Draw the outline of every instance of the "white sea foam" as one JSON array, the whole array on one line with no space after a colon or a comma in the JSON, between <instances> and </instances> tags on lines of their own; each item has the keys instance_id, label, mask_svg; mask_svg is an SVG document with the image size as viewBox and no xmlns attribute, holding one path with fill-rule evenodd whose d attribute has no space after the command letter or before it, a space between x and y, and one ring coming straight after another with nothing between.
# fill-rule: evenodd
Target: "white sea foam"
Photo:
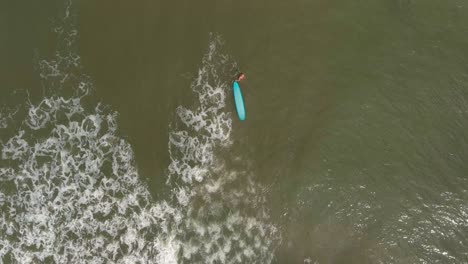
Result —
<instances>
[{"instance_id":1,"label":"white sea foam","mask_svg":"<svg viewBox=\"0 0 468 264\"><path fill-rule=\"evenodd\" d=\"M175 194L185 216L177 230L177 237L182 238L179 242L181 243L182 258L178 258L179 263L269 263L273 257L272 251L278 241L278 234L274 226L268 223L268 216L259 201L259 186L251 180L252 175L244 172L229 170L224 161L215 155L215 149L228 149L231 144L231 117L224 111L226 94L229 89L229 82L221 76L231 76L236 66L229 57L220 53L221 39L215 35L210 44L210 49L205 56L197 78L191 88L198 96L198 104L192 109L180 107L176 110L184 128L171 132L169 146L171 161L169 168L170 177L168 181L168 185L176 184L179 188Z\"/></svg>"},{"instance_id":2,"label":"white sea foam","mask_svg":"<svg viewBox=\"0 0 468 264\"><path fill-rule=\"evenodd\" d=\"M231 144L231 117L224 109L230 74L235 64L219 51L221 39L214 35L192 88L198 97L197 104L190 108L178 107L177 112L181 123L173 126L184 128L170 132L169 141L170 162L167 185L172 191L172 197L156 202L138 175L131 145L119 136L117 113L100 104L93 107L84 104L82 99L88 97L93 85L88 76L83 75L79 57L74 51L74 41L77 36L69 0L65 13L65 20L55 29L60 39L55 57L37 63L45 90L44 98L24 104L25 116L20 119L16 118L17 133L3 141L1 152L3 166L0 170L0 230L0 262L26 263L35 262L78 263L270 263L273 257L273 251L278 241L278 232L270 222L262 204L261 187L253 182L251 174L228 169L224 161L215 155L215 150L227 149ZM12 116L15 112L3 112L1 117ZM7 127L12 118L8 119L0 125Z\"/></svg>"}]
</instances>

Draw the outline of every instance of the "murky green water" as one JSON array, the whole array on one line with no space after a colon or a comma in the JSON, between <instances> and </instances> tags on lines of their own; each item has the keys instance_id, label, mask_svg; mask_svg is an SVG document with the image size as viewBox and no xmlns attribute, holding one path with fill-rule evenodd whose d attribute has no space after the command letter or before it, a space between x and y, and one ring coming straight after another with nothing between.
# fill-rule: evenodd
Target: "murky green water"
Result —
<instances>
[{"instance_id":1,"label":"murky green water","mask_svg":"<svg viewBox=\"0 0 468 264\"><path fill-rule=\"evenodd\" d=\"M59 20L66 13L62 2L26 3L3 3L0 13L0 88L2 92L2 159L0 207L4 216L0 236L0 260L4 262L94 262L237 263L468 263L468 132L468 1L239 1L74 1L69 11L77 20ZM242 85L248 117L243 123L236 118L229 82L238 68L248 76ZM87 120L100 127L115 111L118 130L108 129L112 154L92 155L100 151L102 129L94 135ZM41 75L40 59L56 60L73 51L82 59L75 66L68 57L58 64L58 74ZM56 47L62 36L50 33L56 24L68 31L79 34L73 45ZM58 99L42 110L41 99L60 98L80 98L84 112ZM50 174L54 167L71 166L65 156L77 162L86 155L90 156L74 169ZM57 204L55 190L75 189L76 195ZM79 142L50 150L54 144L33 148L48 138L50 142ZM34 125L45 118L30 113L36 107L51 118L42 125ZM88 83L87 74L94 89L80 94L78 82ZM81 179L87 174L96 182L86 185ZM83 130L71 130L75 117ZM118 183L112 188L101 184L107 180ZM51 160L44 163L49 170L43 171L41 156ZM148 202L131 205L137 196ZM100 101L106 110L93 110ZM92 251L95 244L103 245L102 250ZM79 230L66 224L75 220ZM64 90L79 91L70 97ZM66 241L65 249L53 250ZM32 105L24 104L28 93ZM101 215L97 212L108 210L112 213ZM23 208L43 208L32 212ZM75 254L66 247L77 247ZM61 113L74 113L61 118Z\"/></svg>"}]
</instances>

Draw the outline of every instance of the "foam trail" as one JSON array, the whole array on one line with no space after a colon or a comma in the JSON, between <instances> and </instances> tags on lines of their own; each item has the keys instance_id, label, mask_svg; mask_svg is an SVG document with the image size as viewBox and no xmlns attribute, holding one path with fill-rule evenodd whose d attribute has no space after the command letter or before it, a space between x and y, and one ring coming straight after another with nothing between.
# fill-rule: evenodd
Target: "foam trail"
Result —
<instances>
[{"instance_id":1,"label":"foam trail","mask_svg":"<svg viewBox=\"0 0 468 264\"><path fill-rule=\"evenodd\" d=\"M176 186L174 194L185 216L177 229L176 237L181 245L179 263L270 263L273 257L272 252L278 241L278 233L273 225L269 224L267 211L263 208L264 198L261 187L252 180L252 175L227 168L225 161L215 155L215 151L228 150L232 143L231 139L232 123L231 116L225 110L226 94L229 90L230 78L235 73L236 65L232 59L221 52L222 41L219 36L213 34L207 54L204 57L197 77L192 85L192 90L198 95L198 103L194 109L179 107L176 111L185 130L176 130L170 133L169 148L171 160L168 182L170 186Z\"/></svg>"},{"instance_id":2,"label":"foam trail","mask_svg":"<svg viewBox=\"0 0 468 264\"><path fill-rule=\"evenodd\" d=\"M0 229L5 231L0 233L0 263L54 262L59 263L270 263L279 238L275 227L270 224L261 189L250 174L229 169L223 160L215 155L215 151L229 148L231 141L231 118L224 108L229 83L226 77L235 66L231 59L220 52L221 39L214 35L192 88L199 98L193 109L178 107L177 112L183 129L171 131L169 141L170 162L167 185L172 189L172 196L163 201L154 201L138 174L131 145L119 135L117 118L118 113L101 104L91 106L82 102L93 91L93 84L89 77L82 73L82 67L74 45L77 34L70 0L66 6L64 19L55 29L60 38L57 51L51 59L38 60L37 67L44 86L44 98L23 104L21 113L2 111L3 127L14 128L17 132L12 136L2 140L0 178Z\"/></svg>"}]
</instances>

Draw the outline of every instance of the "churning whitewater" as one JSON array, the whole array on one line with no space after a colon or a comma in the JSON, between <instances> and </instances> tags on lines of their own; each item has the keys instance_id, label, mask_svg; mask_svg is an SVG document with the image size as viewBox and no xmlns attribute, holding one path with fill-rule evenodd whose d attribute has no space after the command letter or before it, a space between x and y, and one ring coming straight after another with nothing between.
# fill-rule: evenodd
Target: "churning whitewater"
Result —
<instances>
[{"instance_id":1,"label":"churning whitewater","mask_svg":"<svg viewBox=\"0 0 468 264\"><path fill-rule=\"evenodd\" d=\"M220 52L222 42L219 36L212 36L197 76L191 87L199 99L194 106L177 108L178 119L170 127L177 127L169 135L170 162L166 186L171 189L171 196L156 202L138 173L131 144L119 135L118 113L103 104L87 103L94 89L91 79L84 73L76 49L77 31L70 1L65 10L65 17L54 29L58 38L57 50L51 59L37 60L36 65L41 78L44 92L43 98L36 100L30 99L17 109L3 110L0 117L0 128L13 132L12 136L1 138L0 199L0 246L0 263L22 263L39 262L62 263L270 263L279 240L279 233L269 220L261 185L256 184L247 167L244 171L228 170L225 161L215 155L216 150L228 149L231 144L231 115L225 111L226 92L229 88L229 76L235 67L233 60Z\"/></svg>"}]
</instances>

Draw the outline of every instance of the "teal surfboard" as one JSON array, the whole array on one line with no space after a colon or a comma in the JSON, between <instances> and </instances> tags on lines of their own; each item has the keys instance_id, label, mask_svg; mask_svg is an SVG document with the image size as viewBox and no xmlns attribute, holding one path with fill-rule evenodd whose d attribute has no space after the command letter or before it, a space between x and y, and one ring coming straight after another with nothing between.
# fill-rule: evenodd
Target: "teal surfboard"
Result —
<instances>
[{"instance_id":1,"label":"teal surfboard","mask_svg":"<svg viewBox=\"0 0 468 264\"><path fill-rule=\"evenodd\" d=\"M243 97L242 94L241 89L237 81L234 81L233 84L233 92L236 110L239 118L241 121L245 120L245 115L246 115Z\"/></svg>"}]
</instances>

